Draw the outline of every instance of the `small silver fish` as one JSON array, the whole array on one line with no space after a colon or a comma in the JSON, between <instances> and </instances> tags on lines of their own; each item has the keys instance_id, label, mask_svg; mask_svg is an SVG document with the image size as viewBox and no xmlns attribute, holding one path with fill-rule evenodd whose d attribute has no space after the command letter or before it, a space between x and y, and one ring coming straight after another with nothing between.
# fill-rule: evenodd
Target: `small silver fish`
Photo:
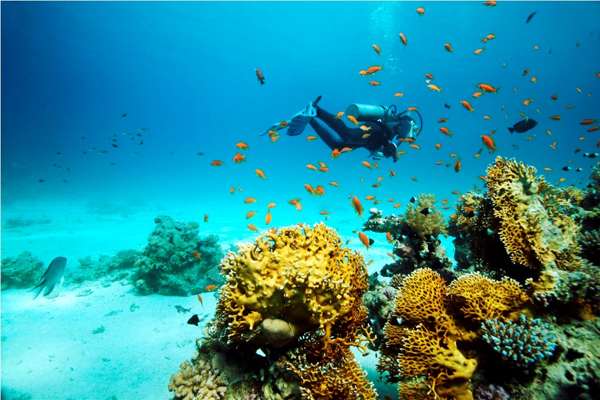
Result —
<instances>
[{"instance_id":1,"label":"small silver fish","mask_svg":"<svg viewBox=\"0 0 600 400\"><path fill-rule=\"evenodd\" d=\"M63 277L67 261L66 257L59 256L53 259L49 265L47 269L42 276L39 283L31 291L39 289L34 298L38 297L43 290L44 292L44 296L51 294L56 285L60 283L60 282Z\"/></svg>"}]
</instances>

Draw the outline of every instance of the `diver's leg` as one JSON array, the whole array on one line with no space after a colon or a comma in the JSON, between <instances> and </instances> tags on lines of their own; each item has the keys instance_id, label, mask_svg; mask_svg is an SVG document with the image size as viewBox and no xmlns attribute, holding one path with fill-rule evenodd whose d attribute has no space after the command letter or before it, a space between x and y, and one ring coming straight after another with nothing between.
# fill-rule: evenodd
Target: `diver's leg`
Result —
<instances>
[{"instance_id":1,"label":"diver's leg","mask_svg":"<svg viewBox=\"0 0 600 400\"><path fill-rule=\"evenodd\" d=\"M361 129L357 128L351 128L346 125L342 120L338 118L334 115L325 110L320 107L316 106L317 112L317 116L339 135L346 144L353 147L362 145L364 141L361 138L364 133Z\"/></svg>"},{"instance_id":2,"label":"diver's leg","mask_svg":"<svg viewBox=\"0 0 600 400\"><path fill-rule=\"evenodd\" d=\"M346 145L341 137L327 127L322 125L320 122L313 118L308 122L311 126L323 141L328 145L331 150L336 149L340 149Z\"/></svg>"}]
</instances>

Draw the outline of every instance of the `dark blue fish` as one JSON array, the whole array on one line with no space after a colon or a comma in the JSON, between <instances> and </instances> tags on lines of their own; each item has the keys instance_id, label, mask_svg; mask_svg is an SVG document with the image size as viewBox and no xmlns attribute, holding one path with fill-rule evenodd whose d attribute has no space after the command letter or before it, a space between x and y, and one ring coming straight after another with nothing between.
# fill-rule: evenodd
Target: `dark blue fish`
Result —
<instances>
[{"instance_id":1,"label":"dark blue fish","mask_svg":"<svg viewBox=\"0 0 600 400\"><path fill-rule=\"evenodd\" d=\"M44 292L43 296L48 296L53 290L55 286L59 283L63 276L67 261L66 257L59 256L59 257L54 258L42 276L39 283L31 290L39 289L34 298L38 297L43 290Z\"/></svg>"},{"instance_id":2,"label":"dark blue fish","mask_svg":"<svg viewBox=\"0 0 600 400\"><path fill-rule=\"evenodd\" d=\"M535 11L530 14L529 15L526 20L526 24L528 24L533 18L537 13L536 11Z\"/></svg>"},{"instance_id":3,"label":"dark blue fish","mask_svg":"<svg viewBox=\"0 0 600 400\"><path fill-rule=\"evenodd\" d=\"M510 133L519 132L517 133L522 133L534 128L537 124L537 123L538 122L533 119L529 118L526 118L514 124L513 127L509 127L508 129Z\"/></svg>"}]
</instances>

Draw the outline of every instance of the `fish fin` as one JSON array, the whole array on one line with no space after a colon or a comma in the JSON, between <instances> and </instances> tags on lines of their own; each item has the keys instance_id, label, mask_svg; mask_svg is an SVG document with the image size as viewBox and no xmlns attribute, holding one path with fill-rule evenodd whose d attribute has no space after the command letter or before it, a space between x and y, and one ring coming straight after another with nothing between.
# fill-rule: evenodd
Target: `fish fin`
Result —
<instances>
[{"instance_id":1,"label":"fish fin","mask_svg":"<svg viewBox=\"0 0 600 400\"><path fill-rule=\"evenodd\" d=\"M44 294L43 294L45 297L51 294L53 291L55 287L55 284L50 285L52 286L46 286L45 289Z\"/></svg>"},{"instance_id":2,"label":"fish fin","mask_svg":"<svg viewBox=\"0 0 600 400\"><path fill-rule=\"evenodd\" d=\"M510 127L508 129L510 133L513 133L514 132L514 128Z\"/></svg>"},{"instance_id":3,"label":"fish fin","mask_svg":"<svg viewBox=\"0 0 600 400\"><path fill-rule=\"evenodd\" d=\"M369 245L373 245L374 244L374 240L370 238L369 241Z\"/></svg>"}]
</instances>

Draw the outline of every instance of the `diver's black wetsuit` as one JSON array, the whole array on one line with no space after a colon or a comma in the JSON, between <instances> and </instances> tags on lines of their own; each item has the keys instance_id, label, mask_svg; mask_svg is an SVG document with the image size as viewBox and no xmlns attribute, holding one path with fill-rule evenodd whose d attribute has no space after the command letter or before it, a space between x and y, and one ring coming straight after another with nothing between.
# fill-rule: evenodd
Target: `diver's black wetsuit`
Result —
<instances>
[{"instance_id":1,"label":"diver's black wetsuit","mask_svg":"<svg viewBox=\"0 0 600 400\"><path fill-rule=\"evenodd\" d=\"M363 147L372 152L381 151L385 157L392 157L396 162L398 158L395 145L390 141L394 135L390 128L383 123L377 122L364 122L363 124L371 129L366 132L359 128L350 128L340 119L315 104L317 112L317 118L311 118L310 123L311 126L325 143L332 149L340 149L344 147L356 148ZM317 120L318 118L326 124L325 125Z\"/></svg>"}]
</instances>

